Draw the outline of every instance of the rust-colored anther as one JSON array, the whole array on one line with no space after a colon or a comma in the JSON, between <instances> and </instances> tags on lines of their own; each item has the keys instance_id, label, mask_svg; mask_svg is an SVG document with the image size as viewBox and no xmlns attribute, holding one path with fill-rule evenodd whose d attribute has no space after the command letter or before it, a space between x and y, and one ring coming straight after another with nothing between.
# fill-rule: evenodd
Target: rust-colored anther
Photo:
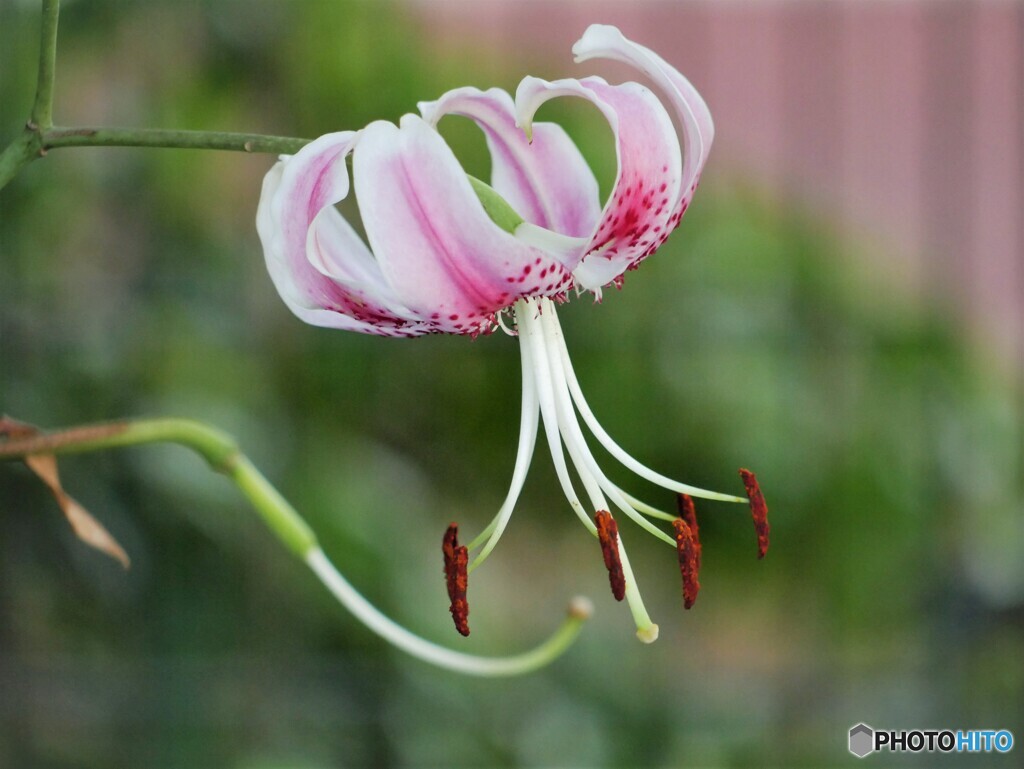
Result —
<instances>
[{"instance_id":1,"label":"rust-colored anther","mask_svg":"<svg viewBox=\"0 0 1024 769\"><path fill-rule=\"evenodd\" d=\"M683 587L684 608L688 610L695 604L700 587L698 578L699 566L699 545L693 528L683 518L678 518L673 521L678 557L682 579Z\"/></svg>"},{"instance_id":2,"label":"rust-colored anther","mask_svg":"<svg viewBox=\"0 0 1024 769\"><path fill-rule=\"evenodd\" d=\"M468 636L470 632L468 624L469 609L467 600L468 574L468 548L458 544L458 527L456 523L452 523L445 532L442 545L444 560L444 568L450 602L450 609L457 631L464 636Z\"/></svg>"},{"instance_id":3,"label":"rust-colored anther","mask_svg":"<svg viewBox=\"0 0 1024 769\"><path fill-rule=\"evenodd\" d=\"M599 511L594 515L599 539L605 564L609 574L609 579L612 593L617 601L621 601L625 596L626 584L618 547L618 530L616 522L608 511Z\"/></svg>"},{"instance_id":4,"label":"rust-colored anther","mask_svg":"<svg viewBox=\"0 0 1024 769\"><path fill-rule=\"evenodd\" d=\"M739 474L745 486L749 502L758 542L758 557L763 559L768 550L769 544L770 525L767 518L768 514L768 508L754 473L746 469L740 469Z\"/></svg>"},{"instance_id":5,"label":"rust-colored anther","mask_svg":"<svg viewBox=\"0 0 1024 769\"><path fill-rule=\"evenodd\" d=\"M702 547L699 536L699 528L696 517L694 501L691 496L684 494L678 494L677 499L677 507L679 515L688 525L691 533L696 551L696 566L699 571L701 565L702 551Z\"/></svg>"}]
</instances>

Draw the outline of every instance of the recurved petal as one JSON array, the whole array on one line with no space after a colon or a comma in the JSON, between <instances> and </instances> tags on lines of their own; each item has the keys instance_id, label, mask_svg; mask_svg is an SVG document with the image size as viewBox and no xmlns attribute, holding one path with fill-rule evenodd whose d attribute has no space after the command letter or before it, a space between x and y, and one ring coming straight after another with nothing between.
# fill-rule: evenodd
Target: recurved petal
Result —
<instances>
[{"instance_id":1,"label":"recurved petal","mask_svg":"<svg viewBox=\"0 0 1024 769\"><path fill-rule=\"evenodd\" d=\"M655 52L629 40L614 26L595 24L590 26L572 49L577 63L596 58L612 59L639 68L662 90L676 112L683 128L684 166L680 197L677 206L692 196L707 158L714 136L714 126L707 104L689 81Z\"/></svg>"},{"instance_id":2,"label":"recurved petal","mask_svg":"<svg viewBox=\"0 0 1024 769\"><path fill-rule=\"evenodd\" d=\"M575 284L585 289L596 289L612 281L654 251L664 240L681 215L671 205L680 198L682 158L676 131L666 110L650 90L635 83L610 85L600 78L568 79L550 82L527 76L515 93L518 124L528 131L537 110L547 100L560 96L574 96L589 100L604 114L614 134L618 159L618 171L612 192L591 235L586 254L574 271Z\"/></svg>"},{"instance_id":3,"label":"recurved petal","mask_svg":"<svg viewBox=\"0 0 1024 769\"><path fill-rule=\"evenodd\" d=\"M549 255L518 240L489 219L461 167L438 133L419 117L406 114L399 127L381 120L365 127L353 155L353 168L356 192L369 243L385 280L404 307L435 325L436 330L452 333L473 333L490 330L494 313L512 303L519 296L556 294L571 285L571 274Z\"/></svg>"},{"instance_id":4,"label":"recurved petal","mask_svg":"<svg viewBox=\"0 0 1024 769\"><path fill-rule=\"evenodd\" d=\"M344 160L359 136L355 131L324 135L293 156L282 159L265 176L257 216L257 229L264 247L265 258L273 283L288 307L301 319L311 324L381 335L414 335L432 330L395 301L370 253L333 206L349 193L349 180Z\"/></svg>"},{"instance_id":5,"label":"recurved petal","mask_svg":"<svg viewBox=\"0 0 1024 769\"><path fill-rule=\"evenodd\" d=\"M484 131L492 160L491 186L528 222L565 235L579 237L591 234L600 214L598 185L593 173L576 146L560 126L552 123L535 123L531 142L517 125L513 100L507 92L497 88L482 91L470 86L447 92L436 101L419 103L420 110L427 122L435 126L443 115L454 114L470 118Z\"/></svg>"}]
</instances>

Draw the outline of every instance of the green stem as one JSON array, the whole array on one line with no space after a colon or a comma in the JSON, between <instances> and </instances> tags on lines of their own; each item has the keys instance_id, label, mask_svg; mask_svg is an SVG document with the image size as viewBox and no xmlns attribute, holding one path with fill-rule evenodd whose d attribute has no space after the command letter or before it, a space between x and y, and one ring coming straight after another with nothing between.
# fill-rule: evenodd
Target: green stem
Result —
<instances>
[{"instance_id":1,"label":"green stem","mask_svg":"<svg viewBox=\"0 0 1024 769\"><path fill-rule=\"evenodd\" d=\"M0 441L0 460L19 459L32 454L71 454L152 443L175 443L191 449L203 457L214 470L228 476L245 496L280 540L296 555L302 558L317 546L316 536L302 518L240 451L233 439L220 431L195 421L182 419L152 419L84 426L36 436Z\"/></svg>"},{"instance_id":2,"label":"green stem","mask_svg":"<svg viewBox=\"0 0 1024 769\"><path fill-rule=\"evenodd\" d=\"M39 156L42 148L41 138L37 132L26 129L0 153L0 190L12 180L22 168Z\"/></svg>"},{"instance_id":3,"label":"green stem","mask_svg":"<svg viewBox=\"0 0 1024 769\"><path fill-rule=\"evenodd\" d=\"M42 9L41 38L36 95L31 114L31 122L37 130L44 131L52 126L52 115L58 21L59 13L59 0L43 0Z\"/></svg>"},{"instance_id":4,"label":"green stem","mask_svg":"<svg viewBox=\"0 0 1024 769\"><path fill-rule=\"evenodd\" d=\"M236 151L256 153L293 154L309 143L308 139L244 133L184 130L138 129L91 127L53 127L42 134L42 147L47 150L52 148L94 146L202 149Z\"/></svg>"},{"instance_id":5,"label":"green stem","mask_svg":"<svg viewBox=\"0 0 1024 769\"><path fill-rule=\"evenodd\" d=\"M44 153L41 133L52 126L52 112L55 70L57 31L59 12L59 0L42 0L41 36L36 93L30 118L22 133L0 153L0 190L25 166Z\"/></svg>"},{"instance_id":6,"label":"green stem","mask_svg":"<svg viewBox=\"0 0 1024 769\"><path fill-rule=\"evenodd\" d=\"M339 572L320 548L312 531L295 510L240 451L232 438L220 431L196 421L181 419L150 419L83 426L50 433L0 439L0 461L20 459L37 454L53 455L79 453L159 442L175 443L190 448L203 457L214 470L229 476L282 542L294 553L300 557L338 601L371 630L400 649L425 662L464 674L488 677L522 675L551 663L572 645L592 610L589 600L578 598L571 602L565 619L548 639L527 652L505 657L482 657L452 650L427 641L394 622L369 603Z\"/></svg>"}]
</instances>

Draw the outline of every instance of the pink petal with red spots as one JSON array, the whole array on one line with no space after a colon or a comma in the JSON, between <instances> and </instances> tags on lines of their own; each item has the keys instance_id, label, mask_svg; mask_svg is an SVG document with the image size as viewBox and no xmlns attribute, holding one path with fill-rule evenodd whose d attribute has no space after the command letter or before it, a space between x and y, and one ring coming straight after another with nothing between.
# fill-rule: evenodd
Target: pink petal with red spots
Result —
<instances>
[{"instance_id":1,"label":"pink petal with red spots","mask_svg":"<svg viewBox=\"0 0 1024 769\"><path fill-rule=\"evenodd\" d=\"M496 88L486 91L468 87L449 91L434 102L419 103L421 114L433 126L446 114L455 114L470 118L484 131L492 160L491 186L528 222L562 234L577 237L588 236L594 228L601 211L597 181L577 147L559 125L551 123L535 123L531 142L516 124L514 102L507 92Z\"/></svg>"},{"instance_id":2,"label":"pink petal with red spots","mask_svg":"<svg viewBox=\"0 0 1024 769\"><path fill-rule=\"evenodd\" d=\"M270 276L286 305L301 319L311 324L382 335L409 335L427 332L397 307L388 307L380 291L386 289L381 276L366 248L342 219L341 225L352 235L339 240L331 237L331 254L325 258L323 247L317 234L324 213L341 220L333 204L348 195L349 182L344 160L359 136L355 131L324 135L293 156L278 162L265 177L257 215L257 229L261 239ZM342 281L332 278L327 264L337 267L345 264L362 265L367 274L357 281L351 273L341 274ZM331 222L331 232L338 230L338 222Z\"/></svg>"},{"instance_id":3,"label":"pink petal with red spots","mask_svg":"<svg viewBox=\"0 0 1024 769\"><path fill-rule=\"evenodd\" d=\"M626 38L613 26L594 24L589 27L572 49L577 63L596 58L612 59L639 68L662 90L676 112L682 126L684 158L683 177L680 199L675 202L677 206L692 196L709 153L714 135L714 125L707 105L692 84L680 73L655 52Z\"/></svg>"},{"instance_id":4,"label":"pink petal with red spots","mask_svg":"<svg viewBox=\"0 0 1024 769\"><path fill-rule=\"evenodd\" d=\"M510 305L517 296L553 295L571 286L571 275L549 255L523 243L496 225L487 215L456 158L438 133L419 117L406 114L399 127L379 120L363 129L352 160L355 188L368 241L386 282L400 302L419 317L433 321L440 332L473 333L489 330L495 312Z\"/></svg>"},{"instance_id":5,"label":"pink petal with red spots","mask_svg":"<svg viewBox=\"0 0 1024 769\"><path fill-rule=\"evenodd\" d=\"M650 90L635 83L610 85L600 78L570 79L549 82L527 76L521 83L515 96L518 124L528 131L537 110L547 100L560 96L575 96L589 100L603 113L612 128L617 148L618 170L612 193L591 236L586 255L573 273L576 284L587 290L596 289L614 280L661 246L676 221L671 204L680 197L682 158L677 133L666 110Z\"/></svg>"}]
</instances>

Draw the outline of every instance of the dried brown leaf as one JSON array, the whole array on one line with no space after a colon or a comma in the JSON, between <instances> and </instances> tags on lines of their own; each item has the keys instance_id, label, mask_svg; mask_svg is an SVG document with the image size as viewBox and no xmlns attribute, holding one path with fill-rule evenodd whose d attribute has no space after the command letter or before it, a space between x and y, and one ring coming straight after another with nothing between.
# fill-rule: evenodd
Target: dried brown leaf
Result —
<instances>
[{"instance_id":1,"label":"dried brown leaf","mask_svg":"<svg viewBox=\"0 0 1024 769\"><path fill-rule=\"evenodd\" d=\"M115 559L126 569L130 567L130 559L122 547L98 520L93 517L82 505L65 492L60 481L56 457L51 454L35 454L24 457L24 463L47 485L76 535L81 541ZM39 433L39 428L3 416L0 420L0 436L15 438L30 437Z\"/></svg>"}]
</instances>

